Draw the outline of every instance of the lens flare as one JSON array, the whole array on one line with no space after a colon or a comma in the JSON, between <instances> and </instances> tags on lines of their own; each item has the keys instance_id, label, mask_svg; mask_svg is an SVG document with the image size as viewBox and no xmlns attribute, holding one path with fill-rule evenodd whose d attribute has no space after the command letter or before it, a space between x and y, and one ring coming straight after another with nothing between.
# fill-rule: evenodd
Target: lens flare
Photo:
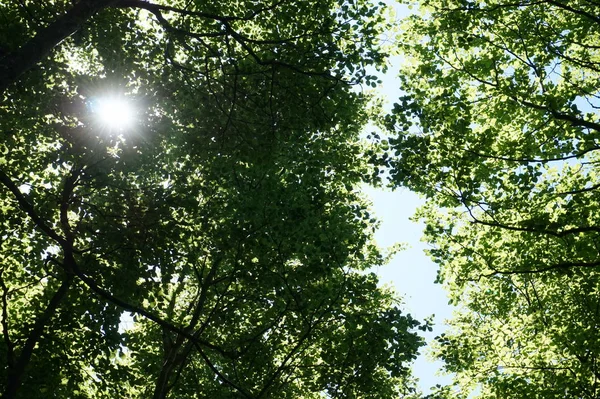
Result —
<instances>
[{"instance_id":1,"label":"lens flare","mask_svg":"<svg viewBox=\"0 0 600 399\"><path fill-rule=\"evenodd\" d=\"M97 120L103 127L112 131L121 131L132 127L135 120L135 110L131 103L126 98L114 96L97 99L95 104L95 116Z\"/></svg>"}]
</instances>

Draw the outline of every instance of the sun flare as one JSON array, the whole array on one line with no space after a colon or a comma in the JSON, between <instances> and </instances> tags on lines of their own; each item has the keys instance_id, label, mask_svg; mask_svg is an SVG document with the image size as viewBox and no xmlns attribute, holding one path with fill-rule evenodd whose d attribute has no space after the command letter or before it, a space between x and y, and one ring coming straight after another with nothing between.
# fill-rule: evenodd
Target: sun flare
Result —
<instances>
[{"instance_id":1,"label":"sun flare","mask_svg":"<svg viewBox=\"0 0 600 399\"><path fill-rule=\"evenodd\" d=\"M104 127L112 131L118 131L127 129L133 126L135 118L135 110L130 101L125 98L116 96L112 96L98 99L95 105L95 115L99 123Z\"/></svg>"}]
</instances>

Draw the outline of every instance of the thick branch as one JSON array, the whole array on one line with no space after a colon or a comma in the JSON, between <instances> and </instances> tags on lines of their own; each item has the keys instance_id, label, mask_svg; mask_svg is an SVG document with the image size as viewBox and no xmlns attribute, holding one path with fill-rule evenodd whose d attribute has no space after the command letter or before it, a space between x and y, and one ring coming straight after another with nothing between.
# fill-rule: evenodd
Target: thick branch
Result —
<instances>
[{"instance_id":1,"label":"thick branch","mask_svg":"<svg viewBox=\"0 0 600 399\"><path fill-rule=\"evenodd\" d=\"M570 12L587 18L596 23L600 23L600 17L584 10L578 9L572 8L574 7L569 6L568 2L562 3L564 2L553 0L547 0L548 3L553 5L559 8Z\"/></svg>"},{"instance_id":2,"label":"thick branch","mask_svg":"<svg viewBox=\"0 0 600 399\"><path fill-rule=\"evenodd\" d=\"M33 351L39 340L46 326L56 311L60 303L65 297L72 282L72 276L67 275L59 288L55 293L44 311L37 318L19 357L15 363L13 368L9 370L7 386L2 399L10 399L15 398L22 381L26 367L30 361Z\"/></svg>"},{"instance_id":3,"label":"thick branch","mask_svg":"<svg viewBox=\"0 0 600 399\"><path fill-rule=\"evenodd\" d=\"M592 147L576 153L568 155L551 158L519 158L487 154L467 149L463 150L466 152L482 158L494 159L508 162L529 163L545 163L563 161L581 158L588 153L595 151L600 150L600 147Z\"/></svg>"},{"instance_id":4,"label":"thick branch","mask_svg":"<svg viewBox=\"0 0 600 399\"><path fill-rule=\"evenodd\" d=\"M91 17L101 10L117 2L117 0L81 0L75 4L73 8L40 31L30 40L22 46L16 52L6 55L0 62L0 93L4 92L7 88L17 80L22 74L31 69L39 62L45 58L51 51L65 39L80 29L83 24Z\"/></svg>"},{"instance_id":5,"label":"thick branch","mask_svg":"<svg viewBox=\"0 0 600 399\"><path fill-rule=\"evenodd\" d=\"M148 1L138 0L121 0L114 6L119 7L124 7L141 8L147 10L155 15L163 11L168 12L173 12L182 15L210 19L224 23L231 21L247 21L251 20L259 14L273 9L285 2L285 0L278 1L269 6L261 8L251 12L244 16L225 16L198 11L192 11L185 9L169 6L149 3Z\"/></svg>"},{"instance_id":6,"label":"thick branch","mask_svg":"<svg viewBox=\"0 0 600 399\"><path fill-rule=\"evenodd\" d=\"M596 226L584 226L572 228L568 228L561 230L551 230L542 225L522 226L517 226L500 223L496 220L492 221L487 221L477 218L468 206L467 210L472 220L472 223L513 231L517 231L521 232L548 235L559 238L582 233L600 233L600 227Z\"/></svg>"},{"instance_id":7,"label":"thick branch","mask_svg":"<svg viewBox=\"0 0 600 399\"><path fill-rule=\"evenodd\" d=\"M12 181L10 177L0 170L0 181L14 196L20 207L45 234L56 241L59 245L63 246L67 242L64 238L58 235L51 227L47 225L35 211L33 206L20 191L16 184Z\"/></svg>"},{"instance_id":8,"label":"thick branch","mask_svg":"<svg viewBox=\"0 0 600 399\"><path fill-rule=\"evenodd\" d=\"M492 273L482 275L485 277L490 277L496 275L508 275L527 274L531 274L542 273L554 270L565 270L573 268L594 268L600 266L600 261L595 261L593 262L563 262L547 266L542 267L535 269L511 270L499 270L493 269Z\"/></svg>"},{"instance_id":9,"label":"thick branch","mask_svg":"<svg viewBox=\"0 0 600 399\"><path fill-rule=\"evenodd\" d=\"M9 319L8 308L8 289L6 286L2 275L4 271L0 271L0 287L2 290L2 320L1 325L3 330L3 334L6 346L7 358L7 364L10 369L14 367L14 344L11 340L10 335L8 317Z\"/></svg>"},{"instance_id":10,"label":"thick branch","mask_svg":"<svg viewBox=\"0 0 600 399\"><path fill-rule=\"evenodd\" d=\"M523 99L520 99L513 95L512 99L521 104L528 107L550 113L555 119L564 121L569 122L572 126L577 127L583 127L598 131L600 131L600 124L595 122L585 120L572 115L560 112L550 107L542 105L537 104Z\"/></svg>"},{"instance_id":11,"label":"thick branch","mask_svg":"<svg viewBox=\"0 0 600 399\"><path fill-rule=\"evenodd\" d=\"M146 10L155 15L162 23L164 19L161 12L173 12L181 15L197 17L206 19L210 19L224 23L230 21L244 19L238 17L226 16L198 11L192 11L180 8L151 3L147 1L139 0L120 0L113 6L121 8L138 8Z\"/></svg>"},{"instance_id":12,"label":"thick branch","mask_svg":"<svg viewBox=\"0 0 600 399\"><path fill-rule=\"evenodd\" d=\"M184 15L194 15L196 16L215 20L225 24L228 19L225 17L220 17L216 15L199 12L192 12L178 9L171 7L153 4L146 1L126 0L120 0L114 7L130 8L140 8L148 11L154 15L159 23L166 31L198 39L201 39L207 37L216 37L225 35L225 33L220 31L203 33L193 33L189 31L176 28L170 24L168 20L163 16L162 11L176 11Z\"/></svg>"}]
</instances>

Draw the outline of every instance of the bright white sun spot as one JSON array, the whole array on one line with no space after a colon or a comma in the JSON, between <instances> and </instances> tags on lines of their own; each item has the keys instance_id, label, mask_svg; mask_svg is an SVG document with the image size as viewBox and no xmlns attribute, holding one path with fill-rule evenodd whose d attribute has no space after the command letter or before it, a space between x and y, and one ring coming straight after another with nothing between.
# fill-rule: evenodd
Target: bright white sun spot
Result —
<instances>
[{"instance_id":1,"label":"bright white sun spot","mask_svg":"<svg viewBox=\"0 0 600 399\"><path fill-rule=\"evenodd\" d=\"M131 127L134 123L135 111L131 103L125 98L116 96L99 98L95 105L95 114L98 121L101 125L113 131L123 130Z\"/></svg>"}]
</instances>

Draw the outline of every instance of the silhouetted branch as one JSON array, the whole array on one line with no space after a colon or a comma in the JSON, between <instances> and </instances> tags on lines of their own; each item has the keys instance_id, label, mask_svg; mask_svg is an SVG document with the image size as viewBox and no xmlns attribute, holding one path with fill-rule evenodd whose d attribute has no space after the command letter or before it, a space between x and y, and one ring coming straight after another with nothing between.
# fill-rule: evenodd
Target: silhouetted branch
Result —
<instances>
[{"instance_id":1,"label":"silhouetted branch","mask_svg":"<svg viewBox=\"0 0 600 399\"><path fill-rule=\"evenodd\" d=\"M17 80L22 74L31 69L39 62L45 58L53 49L65 39L80 29L83 24L91 17L101 10L116 3L119 0L80 0L66 13L58 18L48 26L41 30L32 39L27 42L16 51L5 56L0 59L0 93L4 92L7 88Z\"/></svg>"}]
</instances>

